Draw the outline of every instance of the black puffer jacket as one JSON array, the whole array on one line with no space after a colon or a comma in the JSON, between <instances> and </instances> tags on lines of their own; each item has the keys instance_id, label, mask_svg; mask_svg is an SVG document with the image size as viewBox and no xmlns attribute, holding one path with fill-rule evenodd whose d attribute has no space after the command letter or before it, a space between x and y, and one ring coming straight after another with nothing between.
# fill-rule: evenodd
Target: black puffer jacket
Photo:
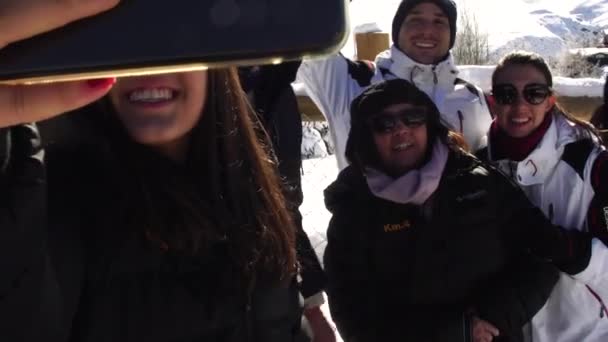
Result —
<instances>
[{"instance_id":1,"label":"black puffer jacket","mask_svg":"<svg viewBox=\"0 0 608 342\"><path fill-rule=\"evenodd\" d=\"M526 252L529 245L540 255L563 260L574 260L558 252L563 238L526 199L524 195L495 170L484 167L475 157L451 151L444 174L437 190L423 207L392 203L372 195L362 174L353 167L346 168L325 192L327 207L333 214L328 231L328 241L324 262L328 278L328 293L331 312L341 334L347 342L378 341L471 341L468 310L475 310L478 316L494 324L502 332L498 341L520 341L522 328L544 304L558 278L558 269ZM589 255L580 258L585 263Z\"/></svg>"},{"instance_id":2,"label":"black puffer jacket","mask_svg":"<svg viewBox=\"0 0 608 342\"><path fill-rule=\"evenodd\" d=\"M189 257L152 248L140 238L126 234L117 234L111 223L117 219L112 204L120 200L110 170L96 150L80 146L73 150L47 151L47 173L39 157L40 151L35 131L30 126L0 130L0 158L2 166L0 177L0 226L4 248L0 249L0 341L148 341L167 342L171 341L274 342L292 341L294 331L299 325L298 293L293 281L277 284L269 282L260 273L256 287L248 289L239 284L237 274L229 265L226 246L216 243L205 256Z\"/></svg>"},{"instance_id":3,"label":"black puffer jacket","mask_svg":"<svg viewBox=\"0 0 608 342\"><path fill-rule=\"evenodd\" d=\"M286 198L294 215L294 220L298 229L296 239L298 258L301 268L301 294L306 298L323 291L325 287L326 279L322 268L310 240L302 226L302 217L299 211L299 207L303 201L301 178L302 159L301 155L302 135L302 120L298 106L297 99L291 84L295 79L301 61L294 61L275 65L269 65L239 68L240 79L244 90L250 97L251 102L260 120L270 137L278 162L278 168L286 186Z\"/></svg>"}]
</instances>

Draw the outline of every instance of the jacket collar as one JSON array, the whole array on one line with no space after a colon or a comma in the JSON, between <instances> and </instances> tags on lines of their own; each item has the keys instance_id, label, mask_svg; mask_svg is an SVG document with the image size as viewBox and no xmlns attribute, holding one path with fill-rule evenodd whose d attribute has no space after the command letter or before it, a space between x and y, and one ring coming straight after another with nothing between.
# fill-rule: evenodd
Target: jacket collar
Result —
<instances>
[{"instance_id":1,"label":"jacket collar","mask_svg":"<svg viewBox=\"0 0 608 342\"><path fill-rule=\"evenodd\" d=\"M353 165L349 165L339 173L337 179L324 190L324 196L326 208L333 213L337 211L341 207L360 201L366 201L371 198L378 199L372 192L369 187L363 171L357 168ZM450 188L449 183L463 175L468 173L475 168L481 165L481 162L473 156L463 151L456 151L449 149L447 158L438 188Z\"/></svg>"},{"instance_id":2,"label":"jacket collar","mask_svg":"<svg viewBox=\"0 0 608 342\"><path fill-rule=\"evenodd\" d=\"M394 45L391 48L378 55L375 62L377 66L376 72L384 74L388 73L395 77L409 81L425 92L432 98L435 97L433 92L438 88L447 90L453 88L459 71L454 63L451 51L445 60L433 65L422 64L413 60L405 54Z\"/></svg>"},{"instance_id":3,"label":"jacket collar","mask_svg":"<svg viewBox=\"0 0 608 342\"><path fill-rule=\"evenodd\" d=\"M543 184L546 180L554 171L561 159L565 146L570 143L581 139L584 135L583 131L575 127L574 123L571 122L561 115L553 113L553 120L537 147L525 158L519 162L510 161L506 159L495 161L500 169L510 175L519 184L523 186L528 186L538 184ZM491 142L488 142L488 156L492 159Z\"/></svg>"}]
</instances>

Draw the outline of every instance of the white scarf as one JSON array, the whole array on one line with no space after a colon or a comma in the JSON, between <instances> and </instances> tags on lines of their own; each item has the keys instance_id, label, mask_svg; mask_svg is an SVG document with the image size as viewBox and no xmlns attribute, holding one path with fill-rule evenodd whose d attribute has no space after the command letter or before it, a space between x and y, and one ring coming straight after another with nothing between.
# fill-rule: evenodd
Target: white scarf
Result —
<instances>
[{"instance_id":1,"label":"white scarf","mask_svg":"<svg viewBox=\"0 0 608 342\"><path fill-rule=\"evenodd\" d=\"M368 186L373 194L376 196L396 203L421 205L436 191L442 176L449 154L449 149L444 143L437 139L434 144L432 154L430 160L420 168L411 170L398 178L393 178L379 171L372 168L366 168L366 178Z\"/></svg>"}]
</instances>

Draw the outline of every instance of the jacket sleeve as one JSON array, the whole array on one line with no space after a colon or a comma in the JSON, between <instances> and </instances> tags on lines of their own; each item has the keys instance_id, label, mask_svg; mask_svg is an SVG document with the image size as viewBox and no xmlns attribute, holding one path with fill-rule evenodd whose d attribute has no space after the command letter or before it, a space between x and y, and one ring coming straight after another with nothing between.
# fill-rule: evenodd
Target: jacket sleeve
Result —
<instances>
[{"instance_id":1,"label":"jacket sleeve","mask_svg":"<svg viewBox=\"0 0 608 342\"><path fill-rule=\"evenodd\" d=\"M327 290L331 315L343 339L350 342L403 341L423 341L438 342L445 341L466 342L470 341L468 320L464 308L453 306L413 305L403 308L403 312L398 312L399 321L379 321L373 293L377 291L369 274L369 252L364 246L368 240L360 227L363 221L354 219L351 212L335 211L327 232L328 242L324 256L324 263L328 279Z\"/></svg>"},{"instance_id":2,"label":"jacket sleeve","mask_svg":"<svg viewBox=\"0 0 608 342\"><path fill-rule=\"evenodd\" d=\"M590 233L595 237L604 242L605 245L608 245L608 151L604 150L598 154L593 163L591 171L591 182L594 192L594 196L590 203L587 215L587 226Z\"/></svg>"},{"instance_id":3,"label":"jacket sleeve","mask_svg":"<svg viewBox=\"0 0 608 342\"><path fill-rule=\"evenodd\" d=\"M514 340L521 339L522 329L545 304L559 278L559 272L554 266L543 260L536 258L529 254L525 254L518 258L510 264L480 290L474 301L474 309L479 317L493 324L499 329L501 336L507 336Z\"/></svg>"},{"instance_id":4,"label":"jacket sleeve","mask_svg":"<svg viewBox=\"0 0 608 342\"><path fill-rule=\"evenodd\" d=\"M308 235L304 229L302 222L303 218L299 210L299 208L303 200L300 171L301 165L301 157L298 153L298 158L283 159L279 163L279 169L283 178L285 178L286 194L286 198L289 203L296 227L296 243L297 257L300 264L300 291L305 300L304 304L306 308L318 306L324 304L325 300L322 294L325 289L327 281L325 273L321 265L318 257Z\"/></svg>"},{"instance_id":5,"label":"jacket sleeve","mask_svg":"<svg viewBox=\"0 0 608 342\"><path fill-rule=\"evenodd\" d=\"M321 293L325 290L327 281L325 273L321 265L309 238L302 226L302 218L300 213L296 210L295 217L297 227L296 238L296 244L298 260L301 266L300 275L301 279L300 286L300 291L305 300L305 305L313 307L325 303Z\"/></svg>"},{"instance_id":6,"label":"jacket sleeve","mask_svg":"<svg viewBox=\"0 0 608 342\"><path fill-rule=\"evenodd\" d=\"M411 305L403 308L405 314L399 312L399 321L394 320L383 322L377 327L377 331L376 338L369 341L417 341L440 342L448 341L453 342L468 342L472 341L470 320L470 316L465 309L459 306L438 305Z\"/></svg>"},{"instance_id":7,"label":"jacket sleeve","mask_svg":"<svg viewBox=\"0 0 608 342\"><path fill-rule=\"evenodd\" d=\"M301 62L295 61L274 65L261 66L254 78L256 82L250 82L249 91L253 92L254 106L272 140L275 153L278 159L279 173L284 180L285 190L285 196L297 227L296 238L296 244L298 260L301 266L300 273L300 290L304 298L308 300L304 304L322 304L324 300L322 296L326 281L324 272L308 236L302 227L302 217L299 211L299 207L303 200L301 185L301 160L302 126L300 114L295 96L291 87ZM241 69L242 78L249 79L248 74L246 69ZM322 301L313 301L320 298Z\"/></svg>"},{"instance_id":8,"label":"jacket sleeve","mask_svg":"<svg viewBox=\"0 0 608 342\"><path fill-rule=\"evenodd\" d=\"M44 294L52 290L49 282L50 272L45 246L46 208L46 192L45 175L38 133L33 125L23 125L0 129L0 194L0 229L1 233L0 264L0 335L3 340L11 341L32 340L41 330L39 324L52 325L53 311L46 312L51 316L43 315L49 307L45 301L50 298Z\"/></svg>"},{"instance_id":9,"label":"jacket sleeve","mask_svg":"<svg viewBox=\"0 0 608 342\"><path fill-rule=\"evenodd\" d=\"M349 213L341 211L335 211L331 219L327 233L327 244L324 255L324 263L328 281L326 290L328 297L330 312L339 332L345 341L354 341L358 342L375 341L374 330L372 324L375 313L372 301L368 300L366 294L372 290L370 280L366 274L367 265L366 253L361 241L361 231L352 225Z\"/></svg>"},{"instance_id":10,"label":"jacket sleeve","mask_svg":"<svg viewBox=\"0 0 608 342\"><path fill-rule=\"evenodd\" d=\"M559 269L572 274L584 269L589 260L590 246L590 238L576 231L570 232L552 224L539 209L532 205L523 192L499 172L491 168L495 185L496 194L500 200L499 219L503 223L501 229L509 247L510 263L494 277L480 287L473 302L479 317L493 324L501 331L501 335L516 338L521 334L522 328L545 304L559 278Z\"/></svg>"},{"instance_id":11,"label":"jacket sleeve","mask_svg":"<svg viewBox=\"0 0 608 342\"><path fill-rule=\"evenodd\" d=\"M261 113L272 112L276 112L274 108L278 102L278 98L284 90L291 87L291 83L295 81L296 75L301 63L300 61L295 61L291 62L287 62L277 65L266 65L260 67L259 78L255 89L253 89L255 94L255 102L256 110ZM279 115L282 113L276 113Z\"/></svg>"},{"instance_id":12,"label":"jacket sleeve","mask_svg":"<svg viewBox=\"0 0 608 342\"><path fill-rule=\"evenodd\" d=\"M303 84L307 94L327 120L336 152L335 156L340 169L344 168L349 164L344 154L347 139L350 128L350 105L353 99L357 96L368 86L374 76L374 66L371 62L363 61L352 61L339 54L323 59L305 60L299 69L296 79Z\"/></svg>"},{"instance_id":13,"label":"jacket sleeve","mask_svg":"<svg viewBox=\"0 0 608 342\"><path fill-rule=\"evenodd\" d=\"M569 274L575 274L586 268L591 256L591 234L574 229L568 229L552 224L550 220L546 218L541 210L532 204L520 188L509 180L499 171L494 170L496 176L495 179L498 184L498 193L503 204L503 220L505 224L505 235L513 249L519 251L528 251L537 257L553 264L560 270Z\"/></svg>"},{"instance_id":14,"label":"jacket sleeve","mask_svg":"<svg viewBox=\"0 0 608 342\"><path fill-rule=\"evenodd\" d=\"M301 313L297 287L295 279L286 281L279 285L275 286L258 288L253 295L251 305L252 332L254 337L254 341L275 342L287 342L294 341L300 326Z\"/></svg>"},{"instance_id":15,"label":"jacket sleeve","mask_svg":"<svg viewBox=\"0 0 608 342\"><path fill-rule=\"evenodd\" d=\"M501 201L503 221L506 223L503 230L513 249L511 250L520 256L489 285L485 287L476 300L476 307L481 317L496 325L500 330L515 333L543 307L559 277L559 273L553 266L581 281L599 288L605 288L608 280L605 276L608 265L606 261L607 251L606 246L589 234L575 229L569 230L552 224L539 209L533 205L522 191L496 170L497 192Z\"/></svg>"},{"instance_id":16,"label":"jacket sleeve","mask_svg":"<svg viewBox=\"0 0 608 342\"><path fill-rule=\"evenodd\" d=\"M372 76L371 74L359 71L371 70L373 67L365 62L354 62L339 54L338 54L322 59L307 60L303 62L298 71L297 76L297 80L303 83L308 95L331 124L337 116L350 112L349 110L351 101L361 92ZM365 75L362 79L358 80L358 74ZM349 121L351 118L343 118Z\"/></svg>"},{"instance_id":17,"label":"jacket sleeve","mask_svg":"<svg viewBox=\"0 0 608 342\"><path fill-rule=\"evenodd\" d=\"M318 306L324 304L325 300L322 294L326 287L327 279L318 257L308 235L303 227L302 220L302 216L299 210L303 197L301 186L301 181L298 168L295 172L295 184L286 184L291 188L287 190L287 198L291 205L291 209L296 227L296 245L297 257L300 264L300 282L299 286L301 294L305 300L304 304L307 308ZM283 173L288 183L290 179L289 173Z\"/></svg>"}]
</instances>

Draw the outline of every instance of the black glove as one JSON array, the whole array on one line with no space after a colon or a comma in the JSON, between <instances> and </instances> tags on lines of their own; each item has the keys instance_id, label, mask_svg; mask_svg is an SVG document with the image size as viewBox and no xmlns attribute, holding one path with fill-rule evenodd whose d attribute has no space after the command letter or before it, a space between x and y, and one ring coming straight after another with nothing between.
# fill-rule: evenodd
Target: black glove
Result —
<instances>
[{"instance_id":1,"label":"black glove","mask_svg":"<svg viewBox=\"0 0 608 342\"><path fill-rule=\"evenodd\" d=\"M576 230L568 230L552 224L538 209L534 224L529 225L526 232L529 236L529 247L532 253L539 257L547 260L551 262L564 272L571 274L579 273L587 267L591 256L591 243L592 237L589 233Z\"/></svg>"}]
</instances>

